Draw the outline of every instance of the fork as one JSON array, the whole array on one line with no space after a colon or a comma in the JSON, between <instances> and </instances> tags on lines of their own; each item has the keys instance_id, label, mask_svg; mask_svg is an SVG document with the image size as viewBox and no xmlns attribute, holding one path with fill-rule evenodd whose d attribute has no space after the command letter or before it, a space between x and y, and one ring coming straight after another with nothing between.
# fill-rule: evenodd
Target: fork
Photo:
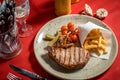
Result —
<instances>
[{"instance_id":1,"label":"fork","mask_svg":"<svg viewBox=\"0 0 120 80\"><path fill-rule=\"evenodd\" d=\"M23 80L23 79L11 73L8 73L7 78L9 80Z\"/></svg>"}]
</instances>

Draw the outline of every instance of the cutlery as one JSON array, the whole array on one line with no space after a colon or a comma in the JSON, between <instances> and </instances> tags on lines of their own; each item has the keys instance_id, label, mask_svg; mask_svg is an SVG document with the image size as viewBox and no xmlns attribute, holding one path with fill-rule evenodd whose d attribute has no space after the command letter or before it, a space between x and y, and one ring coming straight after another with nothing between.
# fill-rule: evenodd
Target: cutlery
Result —
<instances>
[{"instance_id":1,"label":"cutlery","mask_svg":"<svg viewBox=\"0 0 120 80\"><path fill-rule=\"evenodd\" d=\"M42 77L39 75L35 73L34 73L22 68L20 68L11 64L9 65L10 67L11 68L15 71L30 78L36 80L49 80L49 79Z\"/></svg>"},{"instance_id":2,"label":"cutlery","mask_svg":"<svg viewBox=\"0 0 120 80\"><path fill-rule=\"evenodd\" d=\"M23 80L23 79L9 72L7 76L7 79L10 80Z\"/></svg>"}]
</instances>

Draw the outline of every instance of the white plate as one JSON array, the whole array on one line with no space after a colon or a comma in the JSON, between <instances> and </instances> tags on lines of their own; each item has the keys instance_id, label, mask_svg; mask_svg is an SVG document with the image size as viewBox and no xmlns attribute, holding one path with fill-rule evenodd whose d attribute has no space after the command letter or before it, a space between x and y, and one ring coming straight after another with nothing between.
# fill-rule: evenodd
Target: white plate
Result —
<instances>
[{"instance_id":1,"label":"white plate","mask_svg":"<svg viewBox=\"0 0 120 80\"><path fill-rule=\"evenodd\" d=\"M41 28L35 38L34 43L34 48L35 56L40 65L48 72L53 75L60 78L65 79L89 79L97 76L103 73L104 72L111 66L115 59L118 51L118 44L115 36L113 32L106 24L99 20L95 18L88 16L76 14L72 14L74 15L68 15L59 17L54 19L50 21ZM77 70L75 71L67 70L63 68L60 66L48 56L48 53L46 49L45 51L45 47L46 47L48 42L43 40L43 39L45 35L45 34L49 34L53 35L59 30L62 25L66 25L69 22L73 22L75 24L80 24L78 25L84 24L88 22L89 22L89 21L94 23L105 28L109 30L113 33L112 38L112 43L110 57L108 60L104 60L92 57L91 58L86 66L82 69Z\"/></svg>"}]
</instances>

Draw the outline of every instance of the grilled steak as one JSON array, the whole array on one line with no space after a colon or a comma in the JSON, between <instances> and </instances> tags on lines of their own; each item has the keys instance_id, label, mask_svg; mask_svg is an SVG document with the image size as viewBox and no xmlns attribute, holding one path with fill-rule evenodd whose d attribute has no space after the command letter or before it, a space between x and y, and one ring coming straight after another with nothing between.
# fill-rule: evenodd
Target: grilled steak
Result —
<instances>
[{"instance_id":1,"label":"grilled steak","mask_svg":"<svg viewBox=\"0 0 120 80\"><path fill-rule=\"evenodd\" d=\"M87 50L86 50L83 48L72 46L73 47L65 48L52 47L48 47L48 51L51 58L52 57L57 63L65 68L70 69L74 69L83 68L87 63L90 57L90 55Z\"/></svg>"}]
</instances>

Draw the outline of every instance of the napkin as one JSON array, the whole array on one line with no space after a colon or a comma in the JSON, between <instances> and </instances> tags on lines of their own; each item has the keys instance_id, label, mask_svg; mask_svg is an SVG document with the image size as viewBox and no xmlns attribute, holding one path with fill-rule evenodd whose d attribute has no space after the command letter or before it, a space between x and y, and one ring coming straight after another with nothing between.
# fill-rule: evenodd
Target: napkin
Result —
<instances>
[{"instance_id":1,"label":"napkin","mask_svg":"<svg viewBox=\"0 0 120 80\"><path fill-rule=\"evenodd\" d=\"M103 35L103 36L107 42L107 46L106 47L108 51L108 53L107 54L103 54L103 51L100 56L96 55L95 53L91 53L92 56L95 57L103 59L109 59L110 54L112 45L111 42L112 44L112 38L111 40L112 34L113 33L109 30L95 24L91 22L88 22L82 25L80 25L80 30L81 30L79 34L81 45L83 46L85 40L89 32L94 29L100 29Z\"/></svg>"}]
</instances>

